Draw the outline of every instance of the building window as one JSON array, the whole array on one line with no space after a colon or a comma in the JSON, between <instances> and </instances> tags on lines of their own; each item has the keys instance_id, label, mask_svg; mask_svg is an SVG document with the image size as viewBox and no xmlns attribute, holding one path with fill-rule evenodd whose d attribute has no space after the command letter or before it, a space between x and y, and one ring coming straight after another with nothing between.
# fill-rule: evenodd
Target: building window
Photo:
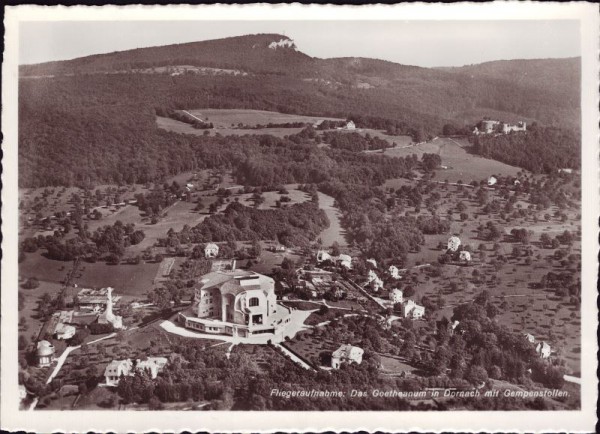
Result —
<instances>
[{"instance_id":1,"label":"building window","mask_svg":"<svg viewBox=\"0 0 600 434\"><path fill-rule=\"evenodd\" d=\"M249 299L249 305L250 307L254 307L259 305L259 299L257 297L253 297Z\"/></svg>"}]
</instances>

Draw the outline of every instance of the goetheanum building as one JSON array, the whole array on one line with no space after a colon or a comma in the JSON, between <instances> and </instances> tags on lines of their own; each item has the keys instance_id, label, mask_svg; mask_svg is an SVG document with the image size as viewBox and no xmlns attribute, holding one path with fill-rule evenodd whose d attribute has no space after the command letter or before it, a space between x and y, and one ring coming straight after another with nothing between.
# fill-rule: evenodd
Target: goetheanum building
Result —
<instances>
[{"instance_id":1,"label":"goetheanum building","mask_svg":"<svg viewBox=\"0 0 600 434\"><path fill-rule=\"evenodd\" d=\"M290 322L290 309L277 304L274 289L274 279L257 273L241 270L211 272L203 277L196 288L192 309L179 314L178 321L187 328L208 333L223 334L244 337L268 333L276 334L282 331L286 324Z\"/></svg>"}]
</instances>

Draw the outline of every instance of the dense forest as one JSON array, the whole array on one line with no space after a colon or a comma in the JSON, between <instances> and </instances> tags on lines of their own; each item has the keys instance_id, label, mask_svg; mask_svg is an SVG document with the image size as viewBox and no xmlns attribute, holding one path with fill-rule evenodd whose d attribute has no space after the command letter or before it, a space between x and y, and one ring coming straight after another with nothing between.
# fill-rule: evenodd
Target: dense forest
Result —
<instances>
[{"instance_id":1,"label":"dense forest","mask_svg":"<svg viewBox=\"0 0 600 434\"><path fill-rule=\"evenodd\" d=\"M517 83L485 74L472 78L465 73L413 67L369 59L344 59L324 60L311 58L292 48L269 50L269 41L287 39L279 35L258 35L192 44L142 49L47 64L20 67L22 76L57 74L54 78L21 78L19 85L19 169L21 186L84 185L156 181L181 171L207 167L234 168L253 154L237 148L254 139L233 137L202 138L179 136L156 128L155 115L168 116L177 110L207 107L256 109L354 120L358 127L380 129L392 134L409 134L418 142L445 132L459 131L488 115L509 120L537 120L542 124L577 130L579 125L577 81L579 64L571 59L550 63L545 76L576 77L568 86L539 87L528 80ZM241 68L252 73L242 75L205 75L132 72L135 68L175 64ZM560 151L553 151L552 159L564 149L569 156L578 151L569 132L548 133L551 139L567 138ZM495 158L526 163L526 156L496 156L495 152L483 150ZM355 150L357 146L345 143L342 137L330 136L337 147ZM365 149L379 149L384 143L373 138L359 146ZM536 145L537 161L547 154ZM369 88L359 87L356 83L372 83ZM310 151L320 160L319 151Z\"/></svg>"},{"instance_id":2,"label":"dense forest","mask_svg":"<svg viewBox=\"0 0 600 434\"><path fill-rule=\"evenodd\" d=\"M283 209L277 209L259 210L245 206L237 202L233 202L220 214L210 216L197 226L177 234L180 243L205 243L203 242L276 240L280 243L287 246L308 246L324 228L329 227L329 222L325 212L312 202L293 205Z\"/></svg>"},{"instance_id":3,"label":"dense forest","mask_svg":"<svg viewBox=\"0 0 600 434\"><path fill-rule=\"evenodd\" d=\"M524 168L535 173L552 173L564 168L579 169L581 165L580 148L580 135L569 130L553 128L545 128L534 125L524 133L514 133L498 135L486 135L474 136L472 140L474 152L484 157L501 161L508 164Z\"/></svg>"}]
</instances>

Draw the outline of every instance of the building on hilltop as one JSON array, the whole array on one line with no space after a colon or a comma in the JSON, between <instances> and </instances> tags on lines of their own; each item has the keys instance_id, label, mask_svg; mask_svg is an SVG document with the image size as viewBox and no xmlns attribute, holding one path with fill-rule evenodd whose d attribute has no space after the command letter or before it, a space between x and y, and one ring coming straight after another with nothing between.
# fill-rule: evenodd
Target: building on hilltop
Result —
<instances>
[{"instance_id":1,"label":"building on hilltop","mask_svg":"<svg viewBox=\"0 0 600 434\"><path fill-rule=\"evenodd\" d=\"M109 363L105 369L104 375L106 386L117 386L121 377L124 376L133 376L136 371L144 371L149 373L151 378L155 379L160 371L168 364L168 359L165 357L149 357L144 360L136 360L135 363L130 359L120 360L114 360Z\"/></svg>"},{"instance_id":2,"label":"building on hilltop","mask_svg":"<svg viewBox=\"0 0 600 434\"><path fill-rule=\"evenodd\" d=\"M331 366L334 369L339 369L343 363L352 363L361 364L364 351L362 348L346 344L341 346L335 351L332 353Z\"/></svg>"},{"instance_id":3,"label":"building on hilltop","mask_svg":"<svg viewBox=\"0 0 600 434\"><path fill-rule=\"evenodd\" d=\"M208 243L205 247L204 251L205 253L205 257L208 258L215 258L217 257L219 252L219 248L217 244L213 243Z\"/></svg>"},{"instance_id":4,"label":"building on hilltop","mask_svg":"<svg viewBox=\"0 0 600 434\"><path fill-rule=\"evenodd\" d=\"M257 334L282 332L284 326L290 322L290 309L277 304L273 279L257 273L243 270L235 271L221 271L209 273L202 278L199 285L195 289L193 304L191 310L179 314L178 319L187 328L208 333L246 337Z\"/></svg>"},{"instance_id":5,"label":"building on hilltop","mask_svg":"<svg viewBox=\"0 0 600 434\"><path fill-rule=\"evenodd\" d=\"M497 179L495 176L490 176L487 181L488 186L492 186L496 184L498 180Z\"/></svg>"}]
</instances>

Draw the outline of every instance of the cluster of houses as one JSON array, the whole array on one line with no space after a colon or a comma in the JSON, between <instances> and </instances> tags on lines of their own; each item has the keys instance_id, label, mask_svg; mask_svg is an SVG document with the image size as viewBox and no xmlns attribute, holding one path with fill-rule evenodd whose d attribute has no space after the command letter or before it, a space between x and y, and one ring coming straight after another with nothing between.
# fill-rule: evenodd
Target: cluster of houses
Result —
<instances>
[{"instance_id":1,"label":"cluster of houses","mask_svg":"<svg viewBox=\"0 0 600 434\"><path fill-rule=\"evenodd\" d=\"M404 318L419 319L423 317L425 313L425 307L418 304L412 300L409 299L405 300L403 296L403 291L397 288L393 288L389 293L389 303L392 307L401 304L401 313ZM367 280L365 286L370 286L371 289L376 292L383 288L383 281L378 276L374 270L370 269L368 273ZM400 278L398 268L394 266L390 266L388 270L391 276L396 279ZM376 261L370 258L367 262L376 267Z\"/></svg>"},{"instance_id":2,"label":"cluster of houses","mask_svg":"<svg viewBox=\"0 0 600 434\"><path fill-rule=\"evenodd\" d=\"M149 357L144 360L134 360L129 359L121 360L113 360L107 365L104 372L105 382L106 386L117 386L121 378L125 376L133 376L136 372L140 372L144 371L148 373L152 379L156 378L158 374L168 363L168 359L164 357Z\"/></svg>"},{"instance_id":3,"label":"cluster of houses","mask_svg":"<svg viewBox=\"0 0 600 434\"><path fill-rule=\"evenodd\" d=\"M453 236L448 239L447 246L447 252L453 255L458 254L458 261L465 263L471 262L472 258L471 253L466 250L460 250L461 242L460 238L456 236Z\"/></svg>"},{"instance_id":4,"label":"cluster of houses","mask_svg":"<svg viewBox=\"0 0 600 434\"><path fill-rule=\"evenodd\" d=\"M63 310L54 312L44 325L40 336L50 336L58 340L67 340L72 338L76 335L78 325L96 323L103 324L110 324L113 329L124 329L122 317L114 314L113 309L115 302L119 300L120 296L112 297L113 287L99 289L81 289L76 296L76 304L72 310ZM55 359L55 347L47 340L41 340L37 342L36 354L38 366L42 367L49 366Z\"/></svg>"},{"instance_id":5,"label":"cluster of houses","mask_svg":"<svg viewBox=\"0 0 600 434\"><path fill-rule=\"evenodd\" d=\"M345 254L341 254L337 256L332 256L327 252L323 250L319 250L317 253L317 262L320 263L327 261L329 261L335 264L339 264L347 269L352 269L352 260L351 256Z\"/></svg>"},{"instance_id":6,"label":"cluster of houses","mask_svg":"<svg viewBox=\"0 0 600 434\"><path fill-rule=\"evenodd\" d=\"M476 126L472 132L474 135L498 133L507 134L511 132L526 132L526 122L521 121L515 124L504 123L497 120L483 120Z\"/></svg>"}]
</instances>

